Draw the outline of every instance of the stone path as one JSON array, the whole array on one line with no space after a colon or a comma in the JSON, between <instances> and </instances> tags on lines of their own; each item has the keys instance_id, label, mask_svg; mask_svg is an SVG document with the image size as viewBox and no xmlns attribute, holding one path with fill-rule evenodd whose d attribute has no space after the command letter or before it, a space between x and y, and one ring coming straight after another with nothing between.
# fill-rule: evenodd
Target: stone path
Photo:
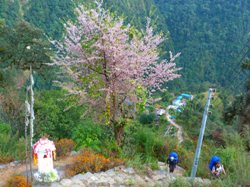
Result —
<instances>
[{"instance_id":1,"label":"stone path","mask_svg":"<svg viewBox=\"0 0 250 187\"><path fill-rule=\"evenodd\" d=\"M84 174L79 174L71 178L66 179L62 179L61 181L48 184L34 184L33 187L133 187L149 187L158 186L167 187L170 182L176 179L176 177L181 176L184 172L182 168L177 168L175 174L169 174L167 167L163 162L159 162L160 169L153 171L149 169L144 173L142 174L136 171L132 168L127 168L124 166L120 166L109 170L105 172L93 173L88 172ZM205 181L201 179L200 180L201 183L208 183L211 181Z\"/></svg>"},{"instance_id":2,"label":"stone path","mask_svg":"<svg viewBox=\"0 0 250 187\"><path fill-rule=\"evenodd\" d=\"M184 138L183 137L183 130L181 126L171 119L170 120L170 116L168 112L169 111L169 107L168 106L166 116L167 120L171 123L171 125L175 126L178 130L177 132L177 136L176 134L179 143L183 142Z\"/></svg>"}]
</instances>

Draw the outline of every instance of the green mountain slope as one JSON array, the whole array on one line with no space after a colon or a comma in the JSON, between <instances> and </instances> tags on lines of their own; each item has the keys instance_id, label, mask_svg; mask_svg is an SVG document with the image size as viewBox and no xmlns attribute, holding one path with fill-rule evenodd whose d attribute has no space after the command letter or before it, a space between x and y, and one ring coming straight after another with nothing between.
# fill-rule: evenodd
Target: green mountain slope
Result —
<instances>
[{"instance_id":1,"label":"green mountain slope","mask_svg":"<svg viewBox=\"0 0 250 187\"><path fill-rule=\"evenodd\" d=\"M247 39L250 28L250 2L247 0L227 0L215 1L211 0L207 1L191 0L179 1L181 0L153 0L166 19L165 23L168 27L176 50L182 52L182 55L180 64L183 68L183 77L182 81L194 88L195 85L199 85L207 81L218 84L223 87L229 88L233 90L238 90L242 85L244 77L240 70L240 62L239 55L243 46Z\"/></svg>"},{"instance_id":2,"label":"green mountain slope","mask_svg":"<svg viewBox=\"0 0 250 187\"><path fill-rule=\"evenodd\" d=\"M164 51L163 56L170 49L179 52L183 52L177 65L182 67L182 78L168 85L172 89L178 89L195 91L206 87L211 83L237 92L241 90L246 77L240 70L241 50L247 40L248 34L250 30L250 2L247 0L227 0L215 1L211 0L202 2L198 0L187 0L185 1L175 0L104 0L104 6L119 15L123 15L127 23L130 23L141 30L145 24L147 16L152 18L152 22L157 31L162 31L168 38L163 47ZM75 6L80 3L86 5L92 0L76 0L72 1L64 0L45 0L27 1L16 0L12 1L8 0L0 0L0 18L4 18L8 25L12 25L23 14L24 19L35 26L41 29L48 35L53 38L58 39L62 36L63 30L63 24L69 19L74 19L73 11Z\"/></svg>"},{"instance_id":3,"label":"green mountain slope","mask_svg":"<svg viewBox=\"0 0 250 187\"><path fill-rule=\"evenodd\" d=\"M19 0L0 0L0 19L5 19L5 21L7 25L13 25L20 17L20 5Z\"/></svg>"}]
</instances>

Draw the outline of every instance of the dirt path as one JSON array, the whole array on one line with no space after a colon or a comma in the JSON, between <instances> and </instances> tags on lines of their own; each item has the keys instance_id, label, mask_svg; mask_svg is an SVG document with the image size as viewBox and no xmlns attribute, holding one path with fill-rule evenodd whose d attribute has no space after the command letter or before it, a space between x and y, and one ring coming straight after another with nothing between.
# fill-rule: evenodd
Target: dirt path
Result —
<instances>
[{"instance_id":1,"label":"dirt path","mask_svg":"<svg viewBox=\"0 0 250 187\"><path fill-rule=\"evenodd\" d=\"M5 184L9 177L13 175L17 175L25 173L26 169L25 163L21 163L21 164L14 166L9 166L5 168L1 169L0 170L0 187L5 186ZM72 156L68 156L68 157L63 158L54 162L54 167L61 167L66 165L72 162L73 157ZM36 171L37 167L33 165L32 167L33 167Z\"/></svg>"},{"instance_id":2,"label":"dirt path","mask_svg":"<svg viewBox=\"0 0 250 187\"><path fill-rule=\"evenodd\" d=\"M168 112L169 108L167 108L166 113L166 117L167 119L171 124L172 125L176 127L178 131L177 132L177 136L176 134L179 144L182 142L183 142L184 138L183 137L183 130L181 126L176 123L176 122L171 119L170 120L170 116Z\"/></svg>"}]
</instances>

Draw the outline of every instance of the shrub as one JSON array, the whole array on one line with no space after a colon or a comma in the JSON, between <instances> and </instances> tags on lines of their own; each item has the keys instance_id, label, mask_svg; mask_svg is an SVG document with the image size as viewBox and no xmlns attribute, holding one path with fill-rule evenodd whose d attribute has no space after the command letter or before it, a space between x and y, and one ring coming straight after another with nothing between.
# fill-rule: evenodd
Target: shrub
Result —
<instances>
[{"instance_id":1,"label":"shrub","mask_svg":"<svg viewBox=\"0 0 250 187\"><path fill-rule=\"evenodd\" d=\"M144 162L141 154L137 154L135 155L131 158L132 159L127 160L126 165L130 166L128 167L133 167L137 169L141 169L140 170L144 169L144 164L143 166Z\"/></svg>"},{"instance_id":2,"label":"shrub","mask_svg":"<svg viewBox=\"0 0 250 187\"><path fill-rule=\"evenodd\" d=\"M85 122L80 124L75 127L72 133L72 138L76 143L76 149L80 149L85 147L89 147L95 150L100 151L100 148L102 143L101 141L102 131L101 127L96 124L95 124L90 120L86 120Z\"/></svg>"},{"instance_id":3,"label":"shrub","mask_svg":"<svg viewBox=\"0 0 250 187\"><path fill-rule=\"evenodd\" d=\"M57 170L53 170L48 173L38 173L38 172L34 174L34 177L36 181L43 182L47 183L50 182L58 181L60 179L58 175Z\"/></svg>"},{"instance_id":4,"label":"shrub","mask_svg":"<svg viewBox=\"0 0 250 187\"><path fill-rule=\"evenodd\" d=\"M177 178L176 180L172 181L169 185L169 187L192 187L192 186L188 181L183 178Z\"/></svg>"},{"instance_id":5,"label":"shrub","mask_svg":"<svg viewBox=\"0 0 250 187\"><path fill-rule=\"evenodd\" d=\"M217 184L222 187L227 186L246 186L250 184L250 178L249 180L250 172L250 167L249 156L244 150L237 148L233 147L229 147L222 151L220 155L224 166L227 173L227 176L224 177L222 181L221 179L216 180ZM227 154L232 154L230 155Z\"/></svg>"},{"instance_id":6,"label":"shrub","mask_svg":"<svg viewBox=\"0 0 250 187\"><path fill-rule=\"evenodd\" d=\"M119 159L115 158L110 158L108 159L103 156L104 155L94 153L92 150L88 149L83 149L80 154L74 158L74 163L68 167L67 166L66 173L69 176L77 175L76 174L84 172L92 172L92 173L96 172L105 171L119 165L123 164L123 161Z\"/></svg>"},{"instance_id":7,"label":"shrub","mask_svg":"<svg viewBox=\"0 0 250 187\"><path fill-rule=\"evenodd\" d=\"M6 124L2 122L0 122L0 130L1 134L9 134L11 131L11 126L8 124Z\"/></svg>"},{"instance_id":8,"label":"shrub","mask_svg":"<svg viewBox=\"0 0 250 187\"><path fill-rule=\"evenodd\" d=\"M103 145L101 151L101 153L107 157L119 157L122 153L121 147L119 147L115 141L116 140L110 140L106 139L108 140L104 140Z\"/></svg>"},{"instance_id":9,"label":"shrub","mask_svg":"<svg viewBox=\"0 0 250 187\"><path fill-rule=\"evenodd\" d=\"M147 114L143 113L143 115L142 113L139 119L140 123L143 124L152 124L156 117L154 113L151 113Z\"/></svg>"},{"instance_id":10,"label":"shrub","mask_svg":"<svg viewBox=\"0 0 250 187\"><path fill-rule=\"evenodd\" d=\"M18 138L18 134L13 135L9 134L1 134L0 132L0 163L4 163L9 162L15 160L23 160L25 157L25 142L24 138Z\"/></svg>"},{"instance_id":11,"label":"shrub","mask_svg":"<svg viewBox=\"0 0 250 187\"><path fill-rule=\"evenodd\" d=\"M54 137L55 139L70 138L72 134L73 127L81 120L81 117L85 110L84 106L79 106L75 104L75 99L70 97L66 97L67 92L63 90L48 90L50 91L45 91L37 93L37 98L34 107L36 115L36 125L34 126L36 134L35 137L36 138L40 137L43 134L47 134L51 137Z\"/></svg>"},{"instance_id":12,"label":"shrub","mask_svg":"<svg viewBox=\"0 0 250 187\"><path fill-rule=\"evenodd\" d=\"M67 138L63 139L59 139L61 140L55 142L57 156L59 157L63 157L67 155L74 149L75 143L73 140L69 139L65 139Z\"/></svg>"},{"instance_id":13,"label":"shrub","mask_svg":"<svg viewBox=\"0 0 250 187\"><path fill-rule=\"evenodd\" d=\"M32 187L32 183L30 182L29 181L27 185L26 181L27 183L26 178L27 177L21 176L11 176L7 182L6 185L6 187Z\"/></svg>"},{"instance_id":14,"label":"shrub","mask_svg":"<svg viewBox=\"0 0 250 187\"><path fill-rule=\"evenodd\" d=\"M137 152L142 154L145 158L148 157L153 157L163 161L166 160L166 156L168 153L169 152L173 150L177 142L175 139L176 138L169 138L167 139L163 137L159 134L153 131L152 130L151 128L147 128L143 127L144 128L139 128L137 132L135 133L134 138L134 143L136 146L136 150Z\"/></svg>"},{"instance_id":15,"label":"shrub","mask_svg":"<svg viewBox=\"0 0 250 187\"><path fill-rule=\"evenodd\" d=\"M184 148L181 146L177 146L173 147L172 145L172 147L169 151L168 153L172 151L174 151L178 153L179 157L179 162L178 166L179 165L187 171L187 173L190 173L190 171L192 168L193 160L194 156L194 152L193 151L189 151ZM200 161L199 164L200 166ZM207 172L207 169L206 170Z\"/></svg>"}]
</instances>

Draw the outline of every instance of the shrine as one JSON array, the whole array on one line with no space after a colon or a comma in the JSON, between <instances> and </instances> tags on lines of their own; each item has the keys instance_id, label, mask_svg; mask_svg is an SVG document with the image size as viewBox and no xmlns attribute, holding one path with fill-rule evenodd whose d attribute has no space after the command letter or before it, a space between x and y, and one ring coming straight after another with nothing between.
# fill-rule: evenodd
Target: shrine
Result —
<instances>
[{"instance_id":1,"label":"shrine","mask_svg":"<svg viewBox=\"0 0 250 187\"><path fill-rule=\"evenodd\" d=\"M53 160L55 160L56 156L56 149L54 144L53 141L47 140L49 139L45 137L41 137L33 146L33 154L34 162L37 166L38 164L38 171L34 176L40 181L39 176L43 175L44 176L50 176L53 172L53 176L56 175L57 177L55 178L58 178L58 176L56 170L54 170L53 164Z\"/></svg>"}]
</instances>

